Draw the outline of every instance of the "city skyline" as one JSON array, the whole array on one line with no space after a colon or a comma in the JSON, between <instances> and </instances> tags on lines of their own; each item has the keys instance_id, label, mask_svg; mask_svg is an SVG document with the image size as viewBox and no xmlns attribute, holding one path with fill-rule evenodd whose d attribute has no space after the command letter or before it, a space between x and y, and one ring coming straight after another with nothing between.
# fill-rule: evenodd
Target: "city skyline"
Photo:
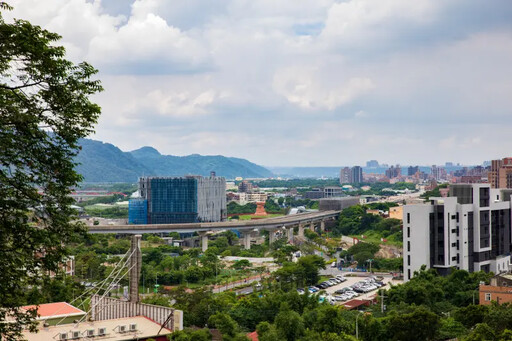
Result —
<instances>
[{"instance_id":1,"label":"city skyline","mask_svg":"<svg viewBox=\"0 0 512 341\"><path fill-rule=\"evenodd\" d=\"M105 92L93 98L104 108L94 138L117 145L124 151L150 144L165 154L179 155L198 154L244 157L258 164L269 166L315 166L364 165L366 161L376 158L388 163L442 165L448 160L472 165L510 155L512 141L496 138L507 135L512 123L509 119L512 102L507 90L512 88L512 71L508 64L512 57L512 3L498 0L492 7L477 1L448 1L441 3L426 1L381 1L377 3L366 0L306 2L221 2L214 6L204 1L107 1L63 0L48 2L24 0L15 2L13 12L4 14L6 18L19 17L61 34L70 59L75 62L86 60L99 69Z\"/></svg>"}]
</instances>

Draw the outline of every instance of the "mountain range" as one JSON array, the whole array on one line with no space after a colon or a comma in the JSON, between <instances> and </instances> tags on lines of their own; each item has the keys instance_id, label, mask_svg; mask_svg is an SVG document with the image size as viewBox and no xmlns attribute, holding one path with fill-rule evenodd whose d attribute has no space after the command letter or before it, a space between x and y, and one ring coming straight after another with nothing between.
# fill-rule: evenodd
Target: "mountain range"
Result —
<instances>
[{"instance_id":1,"label":"mountain range","mask_svg":"<svg viewBox=\"0 0 512 341\"><path fill-rule=\"evenodd\" d=\"M195 154L184 156L163 155L155 148L146 146L130 152L124 152L117 147L111 144L89 139L82 139L80 143L81 149L76 159L78 163L77 170L84 178L84 182L135 182L141 176L170 176L199 175L208 176L212 170L219 176L223 176L230 180L237 177L250 178L263 178L272 177L273 173L267 169L244 159L218 155L212 156L206 156Z\"/></svg>"}]
</instances>

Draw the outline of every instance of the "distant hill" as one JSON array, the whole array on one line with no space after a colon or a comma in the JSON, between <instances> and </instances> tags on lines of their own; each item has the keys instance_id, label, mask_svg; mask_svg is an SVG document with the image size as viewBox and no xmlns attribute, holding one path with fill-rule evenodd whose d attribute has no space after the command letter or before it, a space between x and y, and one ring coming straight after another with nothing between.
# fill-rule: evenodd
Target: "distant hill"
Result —
<instances>
[{"instance_id":1,"label":"distant hill","mask_svg":"<svg viewBox=\"0 0 512 341\"><path fill-rule=\"evenodd\" d=\"M196 154L185 156L162 155L156 149L147 146L130 152L124 152L112 144L83 138L80 142L82 149L77 157L77 171L84 176L84 182L135 182L139 176L181 176L190 174L208 176L211 171L215 171L217 175L232 179L236 177L253 178L264 178L274 176L269 170L244 159L235 158L218 155L214 156L204 156Z\"/></svg>"}]
</instances>

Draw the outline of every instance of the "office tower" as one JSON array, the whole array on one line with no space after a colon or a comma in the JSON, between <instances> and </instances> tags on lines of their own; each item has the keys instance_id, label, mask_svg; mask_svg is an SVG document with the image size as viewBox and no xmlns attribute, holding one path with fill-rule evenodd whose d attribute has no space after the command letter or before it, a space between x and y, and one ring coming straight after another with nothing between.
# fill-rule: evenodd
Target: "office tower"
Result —
<instances>
[{"instance_id":1,"label":"office tower","mask_svg":"<svg viewBox=\"0 0 512 341\"><path fill-rule=\"evenodd\" d=\"M512 158L505 158L501 160L491 160L491 169L488 173L488 181L492 188L512 188Z\"/></svg>"},{"instance_id":2,"label":"office tower","mask_svg":"<svg viewBox=\"0 0 512 341\"><path fill-rule=\"evenodd\" d=\"M212 176L208 177L194 176L184 177L139 177L139 190L140 198L130 200L129 207L129 223L134 224L146 223L153 224L188 223L199 222L213 222L225 220L227 215L225 190L226 186L224 177ZM146 219L143 218L146 213Z\"/></svg>"},{"instance_id":3,"label":"office tower","mask_svg":"<svg viewBox=\"0 0 512 341\"><path fill-rule=\"evenodd\" d=\"M470 272L482 270L488 272L492 271L496 273L507 271L510 265L511 237L511 209L510 194L512 190L491 189L489 184L451 184L449 191L449 198L431 197L429 204L411 205L404 206L404 228L403 232L404 250L404 280L409 280L422 265L437 269L439 273L445 275L449 273L452 268L466 270Z\"/></svg>"}]
</instances>

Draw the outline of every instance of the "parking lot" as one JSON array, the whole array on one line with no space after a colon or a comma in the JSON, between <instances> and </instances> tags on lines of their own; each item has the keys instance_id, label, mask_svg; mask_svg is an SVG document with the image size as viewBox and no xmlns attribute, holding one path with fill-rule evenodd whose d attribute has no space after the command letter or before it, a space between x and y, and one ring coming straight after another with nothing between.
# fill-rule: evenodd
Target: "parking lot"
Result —
<instances>
[{"instance_id":1,"label":"parking lot","mask_svg":"<svg viewBox=\"0 0 512 341\"><path fill-rule=\"evenodd\" d=\"M379 278L383 286L376 285L377 280L368 276L351 276L345 277L346 281L321 290L326 293L325 299L332 304L341 304L354 298L363 299L368 299L379 293L379 289L389 289L390 283L395 284L401 283L401 281L393 281L391 277ZM350 288L356 284L359 290ZM370 291L361 292L362 287ZM338 291L346 289L346 291L342 293Z\"/></svg>"}]
</instances>

